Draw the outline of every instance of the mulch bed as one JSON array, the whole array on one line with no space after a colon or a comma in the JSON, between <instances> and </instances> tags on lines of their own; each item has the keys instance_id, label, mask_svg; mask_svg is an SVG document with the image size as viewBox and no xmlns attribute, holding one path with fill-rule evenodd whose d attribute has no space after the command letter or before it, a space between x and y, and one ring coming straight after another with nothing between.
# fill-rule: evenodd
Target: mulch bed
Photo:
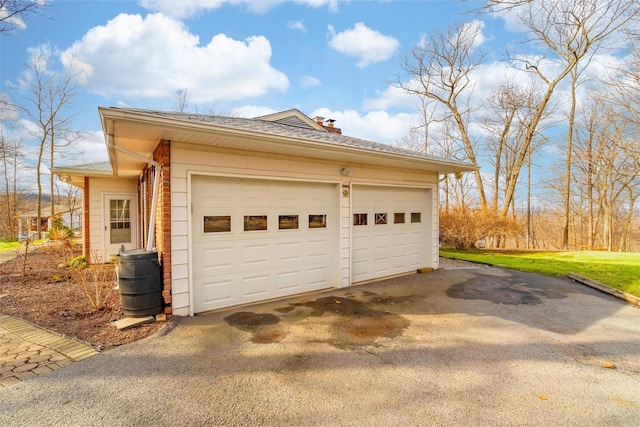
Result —
<instances>
[{"instance_id":1,"label":"mulch bed","mask_svg":"<svg viewBox=\"0 0 640 427\"><path fill-rule=\"evenodd\" d=\"M96 275L85 276L94 279L98 276L98 291L96 295L96 282L81 279L80 273L66 266L67 262L82 252L79 244L65 245L53 242L35 247L25 258L23 249L17 258L0 265L0 313L20 318L51 331L86 342L101 350L128 343L147 337L163 326L164 322L157 322L119 331L111 322L125 317L122 312L119 292L113 288L117 282L113 264L107 264L100 268ZM99 308L94 308L89 297L95 300L97 295L102 300Z\"/></svg>"}]
</instances>

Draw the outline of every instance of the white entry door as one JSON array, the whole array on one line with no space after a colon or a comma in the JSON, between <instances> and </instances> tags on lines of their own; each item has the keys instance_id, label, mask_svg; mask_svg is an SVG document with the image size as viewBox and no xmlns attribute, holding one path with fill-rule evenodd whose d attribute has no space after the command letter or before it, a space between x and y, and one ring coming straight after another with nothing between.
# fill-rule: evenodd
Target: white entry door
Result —
<instances>
[{"instance_id":1,"label":"white entry door","mask_svg":"<svg viewBox=\"0 0 640 427\"><path fill-rule=\"evenodd\" d=\"M337 285L338 241L338 188L333 184L221 178L194 176L192 180L192 247L193 301L195 313L236 305L333 287Z\"/></svg>"},{"instance_id":2,"label":"white entry door","mask_svg":"<svg viewBox=\"0 0 640 427\"><path fill-rule=\"evenodd\" d=\"M126 250L138 248L137 229L138 218L137 199L137 194L104 194L103 198L104 216L104 252L105 258L118 253L122 247Z\"/></svg>"},{"instance_id":3,"label":"white entry door","mask_svg":"<svg viewBox=\"0 0 640 427\"><path fill-rule=\"evenodd\" d=\"M352 216L351 220L353 241L352 258L352 283L410 272L429 265L431 246L432 209L431 190L420 188L386 187L354 185L352 191L353 199Z\"/></svg>"}]
</instances>

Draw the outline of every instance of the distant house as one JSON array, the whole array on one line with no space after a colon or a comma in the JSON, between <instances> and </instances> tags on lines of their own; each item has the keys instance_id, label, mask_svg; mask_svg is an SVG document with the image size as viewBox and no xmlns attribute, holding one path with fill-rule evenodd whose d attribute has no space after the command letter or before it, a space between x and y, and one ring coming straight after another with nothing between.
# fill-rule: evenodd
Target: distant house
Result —
<instances>
[{"instance_id":1,"label":"distant house","mask_svg":"<svg viewBox=\"0 0 640 427\"><path fill-rule=\"evenodd\" d=\"M108 167L56 167L55 174L84 190L84 253L95 261L105 260L122 246L128 249L145 247L157 251L163 274L165 313L185 316L220 308L328 288L341 288L365 281L409 273L423 267L438 268L438 175L475 170L471 165L343 135L331 120L311 119L295 109L252 119L121 108L99 108L109 159Z\"/></svg>"},{"instance_id":2,"label":"distant house","mask_svg":"<svg viewBox=\"0 0 640 427\"><path fill-rule=\"evenodd\" d=\"M36 210L18 213L18 238L21 239L28 238L33 239L37 239L37 232L38 214ZM41 209L40 217L41 225L40 229L43 236L52 227L54 218L51 214L51 207L48 206ZM56 206L54 211L56 216L60 216L66 224L71 224L70 216L76 214L65 206Z\"/></svg>"}]
</instances>

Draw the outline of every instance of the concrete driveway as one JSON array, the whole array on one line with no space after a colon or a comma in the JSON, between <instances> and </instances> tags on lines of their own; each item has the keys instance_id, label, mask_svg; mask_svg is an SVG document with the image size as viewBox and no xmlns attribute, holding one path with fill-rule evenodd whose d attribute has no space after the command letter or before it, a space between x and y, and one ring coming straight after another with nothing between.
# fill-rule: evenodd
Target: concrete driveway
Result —
<instances>
[{"instance_id":1,"label":"concrete driveway","mask_svg":"<svg viewBox=\"0 0 640 427\"><path fill-rule=\"evenodd\" d=\"M0 425L155 425L384 426L469 425L489 426L512 425L638 426L640 422L640 309L563 278L551 278L488 267L445 270L299 297L182 319L159 335L95 356L55 372L0 390Z\"/></svg>"}]
</instances>

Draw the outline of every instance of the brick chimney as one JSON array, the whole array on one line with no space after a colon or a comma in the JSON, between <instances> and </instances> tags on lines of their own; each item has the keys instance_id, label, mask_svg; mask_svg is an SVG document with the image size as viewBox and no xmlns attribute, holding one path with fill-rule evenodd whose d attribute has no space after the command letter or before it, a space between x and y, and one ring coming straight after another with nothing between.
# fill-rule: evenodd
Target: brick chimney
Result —
<instances>
[{"instance_id":1,"label":"brick chimney","mask_svg":"<svg viewBox=\"0 0 640 427\"><path fill-rule=\"evenodd\" d=\"M323 129L324 128L331 133L342 134L341 129L334 126L334 124L336 120L334 119L326 119L327 125L323 125Z\"/></svg>"},{"instance_id":2,"label":"brick chimney","mask_svg":"<svg viewBox=\"0 0 640 427\"><path fill-rule=\"evenodd\" d=\"M331 133L342 134L341 129L334 126L334 124L336 120L334 119L326 119L325 121L325 118L320 116L316 116L313 120L319 125Z\"/></svg>"}]
</instances>

